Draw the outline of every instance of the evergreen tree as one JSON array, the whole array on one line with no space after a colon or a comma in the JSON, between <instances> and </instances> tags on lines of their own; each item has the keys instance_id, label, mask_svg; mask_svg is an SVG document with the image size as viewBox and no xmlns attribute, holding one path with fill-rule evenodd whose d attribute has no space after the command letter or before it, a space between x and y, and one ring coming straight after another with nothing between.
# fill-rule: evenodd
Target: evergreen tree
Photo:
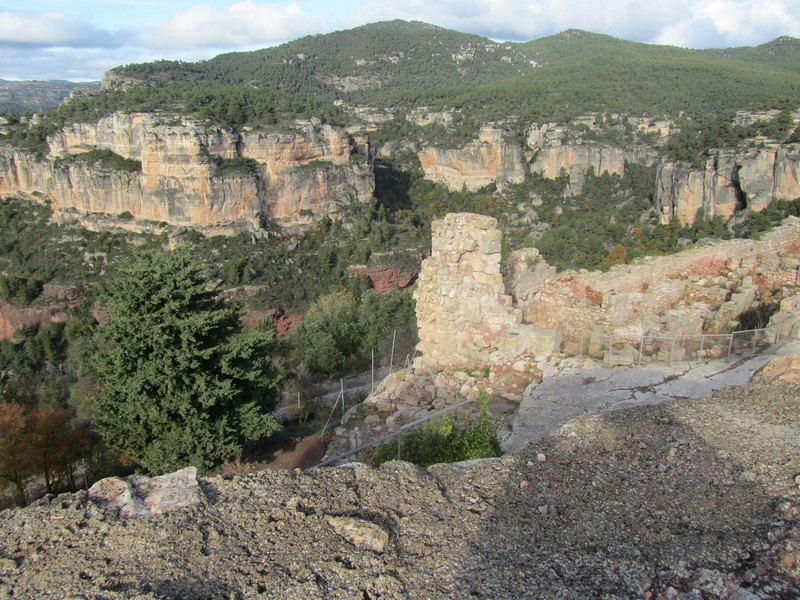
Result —
<instances>
[{"instance_id":1,"label":"evergreen tree","mask_svg":"<svg viewBox=\"0 0 800 600\"><path fill-rule=\"evenodd\" d=\"M273 405L280 380L268 357L275 349L274 329L264 326L242 332L239 306L216 298L203 272L193 264L187 252L179 250L171 253L141 253L121 265L117 274L101 293L110 313L106 322L99 327L95 368L102 389L94 405L94 424L107 444L120 448L131 460L153 474L191 465L206 469L240 452L245 441L254 441L274 432L279 426L268 411Z\"/></svg>"}]
</instances>

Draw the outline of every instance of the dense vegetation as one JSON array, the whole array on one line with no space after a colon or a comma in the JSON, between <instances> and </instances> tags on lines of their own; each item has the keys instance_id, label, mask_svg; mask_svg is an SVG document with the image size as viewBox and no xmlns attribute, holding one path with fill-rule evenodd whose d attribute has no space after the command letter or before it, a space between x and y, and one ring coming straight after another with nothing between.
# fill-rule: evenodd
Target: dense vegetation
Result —
<instances>
[{"instance_id":1,"label":"dense vegetation","mask_svg":"<svg viewBox=\"0 0 800 600\"><path fill-rule=\"evenodd\" d=\"M47 205L11 199L0 200L0 297L19 305L27 305L40 296L46 282L70 289L75 294L81 293L121 255L129 253L133 239L116 231L93 232L74 225L51 223L52 211ZM155 241L142 238L140 243L152 245Z\"/></svg>"},{"instance_id":2,"label":"dense vegetation","mask_svg":"<svg viewBox=\"0 0 800 600\"><path fill-rule=\"evenodd\" d=\"M474 137L481 123L501 122L518 133L530 122L571 121L574 117L592 112L681 117L694 121L738 109L793 108L800 93L800 41L786 37L755 48L736 48L725 51L701 51L637 43L575 30L524 43L502 43L417 22L390 21L323 35L313 35L272 48L246 53L233 53L194 63L167 61L128 65L109 71L110 88L91 96L76 97L29 127L15 127L14 142L41 150L44 137L68 122L91 122L114 111L160 111L190 115L224 127L276 127L310 116L341 126L356 119L346 108L365 105L397 115L378 136L395 136L453 145ZM414 128L404 117L417 108L451 111L454 121L449 127Z\"/></svg>"},{"instance_id":3,"label":"dense vegetation","mask_svg":"<svg viewBox=\"0 0 800 600\"><path fill-rule=\"evenodd\" d=\"M55 492L85 484L74 474L85 468L88 482L121 469L120 459L131 467L155 471L190 462L206 468L229 456L249 438L263 432L264 415L240 399L255 399L254 389L277 378L256 367L278 349L268 329L256 328L225 338L238 328L238 308L225 304L219 313L193 310L206 308L211 288L205 275L187 295L188 307L179 303L177 290L192 278L180 275L203 273L225 287L253 283L257 293L248 300L270 308L311 309L307 325L297 334L280 341L280 378L297 371L325 373L363 367L373 348L380 353L393 331L413 329L414 312L410 294L395 291L381 296L369 289L369 279L351 276L346 268L355 255L368 261L370 248L387 248L386 231L401 231L387 221L386 210L367 208L354 214L354 228L329 221L299 237L277 235L261 241L248 235L207 238L191 232L183 237L183 250L169 256L161 274L141 271L148 264L126 259L136 252L159 253L167 237L90 232L73 225L51 223L49 207L9 198L0 205L0 220L5 256L0 273L0 288L7 301L43 309L51 304L70 313L69 321L21 328L13 340L0 340L0 479L14 486L16 502L24 505L29 482L46 473L46 490ZM225 384L224 395L238 407L237 417L217 422L227 435L220 444L211 432L183 423L191 438L172 435L163 421L147 422L122 409L124 402L103 403L112 394L135 394L134 381L144 386L166 385L174 402L191 397L203 377L195 372L180 374L182 367L216 362L239 386ZM324 326L332 316L343 319L349 336L329 335ZM110 318L99 330L92 310L110 310ZM226 316L214 336L209 328L215 313ZM217 355L200 342L207 335L217 340ZM70 309L64 307L63 296L87 301ZM145 339L167 346L142 348L132 342ZM199 260L179 270L177 262L190 255ZM115 425L135 428L120 434L113 423L123 413L127 417ZM168 406L146 413L151 416L169 414ZM140 375L125 369L144 368L148 360L156 360ZM202 328L195 337L185 328L193 325ZM297 278L298 264L309 276ZM339 352L321 360L326 349ZM105 433L108 445L99 440L97 432ZM211 398L213 385L202 386ZM141 360L127 353L143 351ZM176 318L174 309L187 310ZM204 440L203 448L189 446ZM136 286L150 286L136 294ZM212 378L219 385L226 377ZM143 408L140 395L134 404ZM391 250L383 258L393 261ZM157 445L148 432L159 437Z\"/></svg>"},{"instance_id":4,"label":"dense vegetation","mask_svg":"<svg viewBox=\"0 0 800 600\"><path fill-rule=\"evenodd\" d=\"M309 370L331 375L343 372L348 368L366 365L373 352L380 351L383 343L394 330L406 328L415 321L414 307L409 294L392 289L382 296L369 289L359 297L349 292L333 293L323 296L310 306L303 320L288 335L287 340Z\"/></svg>"},{"instance_id":5,"label":"dense vegetation","mask_svg":"<svg viewBox=\"0 0 800 600\"><path fill-rule=\"evenodd\" d=\"M472 137L481 123L501 121L508 124L555 121L567 122L576 116L593 111L641 115L703 118L723 111L794 106L800 90L800 41L788 37L754 48L731 49L727 52L701 51L637 43L575 30L521 44L501 43L416 22L391 21L324 35L311 36L276 47L249 53L232 53L194 64L166 61L122 67L111 71L116 79L155 90L165 81L187 85L203 82L208 86L244 86L310 96L328 102L343 100L346 105L364 105L401 112L424 106L432 110L452 109L458 122L449 128L451 133L467 129Z\"/></svg>"},{"instance_id":6,"label":"dense vegetation","mask_svg":"<svg viewBox=\"0 0 800 600\"><path fill-rule=\"evenodd\" d=\"M240 452L245 441L256 441L280 428L269 412L276 404L281 378L270 361L277 348L274 328L265 325L242 331L239 306L216 298L206 276L195 266L186 250L139 254L121 264L115 277L103 288L102 299L109 312L107 320L97 330L98 351L92 356L101 392L94 399L93 423L107 444L118 446L129 460L154 474L192 465L204 470Z\"/></svg>"},{"instance_id":7,"label":"dense vegetation","mask_svg":"<svg viewBox=\"0 0 800 600\"><path fill-rule=\"evenodd\" d=\"M390 441L378 447L373 463L376 467L385 462L398 458L425 467L435 464L496 457L502 454L499 441L488 408L488 398L484 392L479 400L481 412L479 419L470 425L459 425L448 412L437 422L431 421L403 435L399 444L395 441Z\"/></svg>"}]
</instances>

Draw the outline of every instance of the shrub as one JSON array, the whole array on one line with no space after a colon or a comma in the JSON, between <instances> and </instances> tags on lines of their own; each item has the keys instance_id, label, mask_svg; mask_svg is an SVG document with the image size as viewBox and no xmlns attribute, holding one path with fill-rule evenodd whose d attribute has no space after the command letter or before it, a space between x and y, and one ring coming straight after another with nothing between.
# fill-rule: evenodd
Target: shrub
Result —
<instances>
[{"instance_id":1,"label":"shrub","mask_svg":"<svg viewBox=\"0 0 800 600\"><path fill-rule=\"evenodd\" d=\"M433 464L496 457L502 454L500 446L488 408L488 396L482 391L480 400L481 416L475 423L465 427L457 424L448 412L438 423L429 422L402 437L400 444L400 458L423 467ZM397 443L393 440L380 446L373 462L376 467L385 462L397 458Z\"/></svg>"}]
</instances>

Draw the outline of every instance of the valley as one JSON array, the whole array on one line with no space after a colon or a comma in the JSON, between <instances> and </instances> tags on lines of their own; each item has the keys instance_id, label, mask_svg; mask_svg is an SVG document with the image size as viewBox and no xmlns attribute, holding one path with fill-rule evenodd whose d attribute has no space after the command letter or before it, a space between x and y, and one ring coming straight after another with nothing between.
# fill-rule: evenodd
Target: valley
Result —
<instances>
[{"instance_id":1,"label":"valley","mask_svg":"<svg viewBox=\"0 0 800 600\"><path fill-rule=\"evenodd\" d=\"M73 94L63 102L0 114L0 374L2 378L0 472L9 499L26 505L29 482L42 480L49 495L77 488L78 465L95 480L139 470L154 475L191 464L207 471L268 451L281 413L287 436L319 435L332 410L314 397L323 383L368 370L374 356L385 368L393 355L415 357L412 368L397 369L325 439L330 456L464 398L483 397L507 427L553 361L587 353L611 365L710 360L724 355L723 343L707 344L703 335L736 337L784 323L774 342L796 338L798 241L800 200L800 41L786 36L760 46L713 51L641 44L575 29L524 43L499 42L417 22L389 21L195 62L162 61L112 68L97 89ZM398 465L386 470L339 470L318 476L336 487L397 476L420 489L432 485L431 472L448 473L442 502L460 519L459 467L436 467L428 474ZM376 566L375 590L448 592L455 588L396 575L426 553L414 542L378 567L369 554L343 559ZM756 558L730 562L765 536L748 520L746 535L722 549L712 542L702 568L741 576ZM639 426L655 439L670 411L696 411L681 402L604 417L631 437ZM311 479L281 474L245 476L204 485L218 499L260 478L299 489L276 503L315 496ZM641 592L683 585L700 574L678 574L678 550L662 577L656 564L616 584ZM517 454L465 468L467 475L500 469L498 486L516 490L532 449L516 444ZM146 589L122 575L105 587L115 594L196 590L189 580ZM651 530L679 544L689 524L671 516ZM376 505L368 515L379 529L407 516ZM321 511L331 518L363 519L367 509L346 505ZM271 522L284 524L318 516L314 507L277 514ZM286 590L311 584L310 574L287 565ZM710 449L704 488L729 489L712 471L718 460ZM588 446L617 448L603 427L587 434ZM492 595L460 549L470 586ZM598 537L580 542L598 569L612 568L596 555ZM794 411L792 383L781 383L781 410ZM0 567L20 586L22 556ZM126 402L125 418L109 409L111 390ZM637 562L628 540L612 561ZM656 488L640 456L624 456ZM455 416L459 427L479 417L472 407ZM473 554L503 572L489 548ZM771 382L753 387L765 408ZM212 415L218 435L201 428L202 415ZM204 505L209 522L219 518L213 498ZM753 519L767 518L770 490ZM702 336L700 344L673 342L676 336ZM497 509L497 489L480 496ZM560 504L541 491L537 506ZM85 495L64 501L84 510ZM208 525L203 556L213 555ZM542 442L555 449L566 443L557 437ZM746 467L724 458L727 472ZM512 552L536 553L524 544Z\"/></svg>"}]
</instances>

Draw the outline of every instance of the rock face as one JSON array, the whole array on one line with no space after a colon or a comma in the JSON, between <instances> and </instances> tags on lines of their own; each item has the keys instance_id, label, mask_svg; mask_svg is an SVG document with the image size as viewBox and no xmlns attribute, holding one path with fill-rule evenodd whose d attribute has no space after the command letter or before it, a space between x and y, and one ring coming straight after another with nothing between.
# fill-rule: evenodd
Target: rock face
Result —
<instances>
[{"instance_id":1,"label":"rock face","mask_svg":"<svg viewBox=\"0 0 800 600\"><path fill-rule=\"evenodd\" d=\"M341 203L368 201L374 191L374 181L368 164L351 161L351 145L346 132L329 126L308 125L294 133L237 132L227 129L209 128L189 119L167 119L158 115L116 113L99 121L96 125L76 124L49 138L50 155L42 159L9 147L0 147L0 195L30 194L47 196L57 212L130 214L137 219L200 227L229 224L233 227L257 228L265 218L271 218L286 226L307 224L316 218L334 213ZM142 162L140 173L105 168L70 157L95 149L107 150L125 158ZM255 168L216 177L216 162L235 159L256 161Z\"/></svg>"},{"instance_id":2,"label":"rock face","mask_svg":"<svg viewBox=\"0 0 800 600\"><path fill-rule=\"evenodd\" d=\"M420 343L417 348L421 355L414 364L418 369L441 370L463 370L482 367L498 362L501 355L510 359L529 352L540 353L548 334L521 325L521 313L513 308L511 296L506 294L501 268L501 233L494 218L464 213L452 213L432 223L432 255L423 262L415 295Z\"/></svg>"},{"instance_id":3,"label":"rock face","mask_svg":"<svg viewBox=\"0 0 800 600\"><path fill-rule=\"evenodd\" d=\"M795 145L751 149L743 152L717 151L711 154L700 169L693 168L686 164L666 160L659 163L654 201L664 224L676 219L683 224L692 224L698 213L709 219L718 215L727 220L737 211L747 208L757 211L763 210L773 199L792 199L800 197L800 147Z\"/></svg>"},{"instance_id":4,"label":"rock face","mask_svg":"<svg viewBox=\"0 0 800 600\"><path fill-rule=\"evenodd\" d=\"M203 495L198 483L196 467L188 467L176 472L151 478L142 476L131 476L124 479L112 477L97 481L88 491L88 497L100 507L102 511L113 516L126 517L145 517L162 514L197 505L202 501Z\"/></svg>"},{"instance_id":5,"label":"rock face","mask_svg":"<svg viewBox=\"0 0 800 600\"><path fill-rule=\"evenodd\" d=\"M525 177L525 166L521 147L503 141L503 131L489 127L483 127L480 133L479 140L460 149L447 149L429 148L417 153L426 177L432 180L443 184L453 191L461 190L464 186L471 191L476 191L482 187L494 183L521 183Z\"/></svg>"},{"instance_id":6,"label":"rock face","mask_svg":"<svg viewBox=\"0 0 800 600\"><path fill-rule=\"evenodd\" d=\"M592 169L596 175L606 174L624 176L625 153L622 149L603 145L577 144L563 144L556 142L544 146L539 149L530 167L531 171L549 179L555 179L561 176L562 171L569 176L570 180L567 192L570 196L581 192L584 184L586 175Z\"/></svg>"},{"instance_id":7,"label":"rock face","mask_svg":"<svg viewBox=\"0 0 800 600\"><path fill-rule=\"evenodd\" d=\"M19 307L0 300L0 339L13 339L15 331L25 325L34 324L42 326L48 323L66 321L69 317L69 304L63 303L41 307Z\"/></svg>"}]
</instances>

